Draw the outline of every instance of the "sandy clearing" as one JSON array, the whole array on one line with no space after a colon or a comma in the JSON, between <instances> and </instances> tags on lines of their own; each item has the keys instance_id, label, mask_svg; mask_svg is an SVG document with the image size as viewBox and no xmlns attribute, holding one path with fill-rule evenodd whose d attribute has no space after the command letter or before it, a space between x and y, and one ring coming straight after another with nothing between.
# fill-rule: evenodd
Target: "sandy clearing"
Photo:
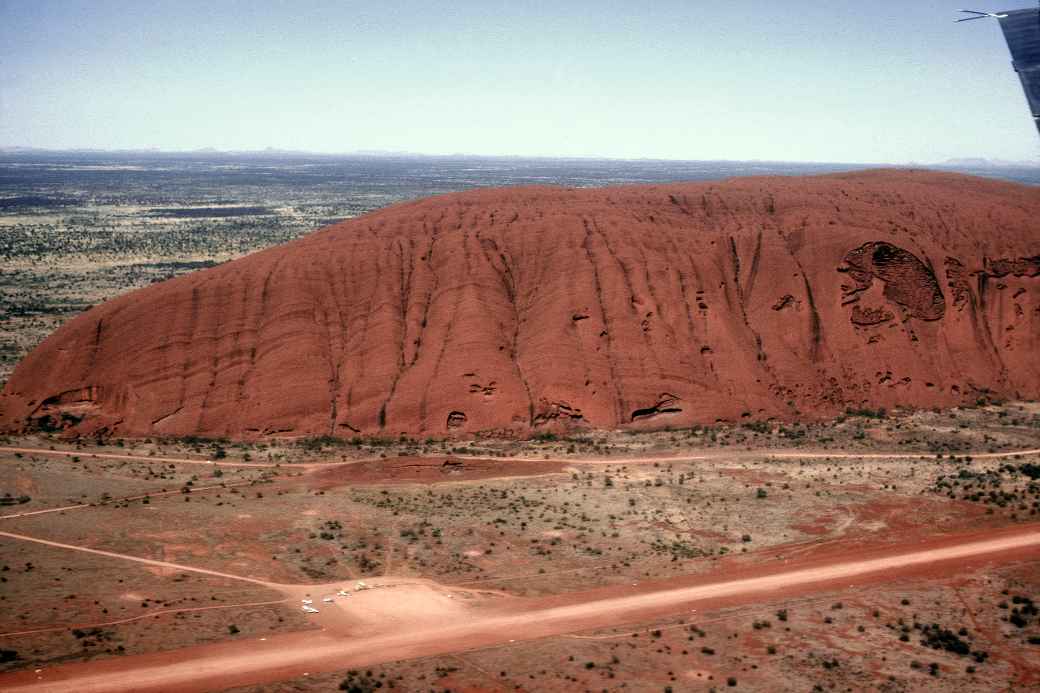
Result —
<instances>
[{"instance_id":1,"label":"sandy clearing","mask_svg":"<svg viewBox=\"0 0 1040 693\"><path fill-rule=\"evenodd\" d=\"M356 581L342 581L321 585L287 585L280 588L288 597L290 602L300 606L304 598L312 599L319 613L310 615L307 619L329 633L353 637L383 634L392 631L429 629L447 623L468 619L469 590L451 588L429 580L419 579L365 578L368 589L357 591L351 589ZM346 589L350 596L345 597L337 595L340 588ZM333 602L324 602L325 598L333 598Z\"/></svg>"},{"instance_id":2,"label":"sandy clearing","mask_svg":"<svg viewBox=\"0 0 1040 693\"><path fill-rule=\"evenodd\" d=\"M818 565L759 566L753 569L761 574L664 589L653 583L614 597L609 591L556 597L550 600L509 600L497 611L477 609L458 614L455 619L411 629L396 627L392 632L365 637L339 637L327 632L299 633L271 638L264 642L253 640L190 648L173 652L64 666L36 673L29 671L0 677L0 687L8 691L73 692L182 690L203 691L301 676L305 672L332 671L390 661L458 652L636 622L667 613L679 614L722 600L743 602L766 601L807 591L834 591L868 578L889 580L925 569L962 569L969 559L1036 559L1040 545L1040 527L1033 525L995 531L992 539L943 537L924 545L917 541L861 560L837 559Z\"/></svg>"}]
</instances>

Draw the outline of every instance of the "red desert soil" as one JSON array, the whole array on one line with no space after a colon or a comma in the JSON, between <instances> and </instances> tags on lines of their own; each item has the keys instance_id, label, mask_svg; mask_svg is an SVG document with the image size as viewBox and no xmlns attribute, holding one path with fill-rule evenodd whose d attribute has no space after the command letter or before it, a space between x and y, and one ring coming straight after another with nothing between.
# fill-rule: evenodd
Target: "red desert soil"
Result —
<instances>
[{"instance_id":1,"label":"red desert soil","mask_svg":"<svg viewBox=\"0 0 1040 693\"><path fill-rule=\"evenodd\" d=\"M391 625L377 626L386 619L374 618L372 630L349 628L354 634L346 637L340 632L351 620L359 595L343 610L323 607L323 630L187 648L168 652L52 667L38 672L29 670L0 676L0 687L8 691L204 691L302 676L306 672L332 671L398 660L468 650L650 620L665 615L759 601L773 602L790 597L900 579L948 577L951 569L963 570L995 561L1035 560L1040 550L1040 535L1035 524L1003 529L922 539L890 546L832 547L815 556L747 565L729 565L721 573L673 578L538 599L506 598L470 608L444 597L450 588L404 584L366 592L364 598L374 600L369 610L376 616L383 612L395 616ZM295 597L317 586L269 585ZM443 610L433 618L420 618L435 606Z\"/></svg>"},{"instance_id":2,"label":"red desert soil","mask_svg":"<svg viewBox=\"0 0 1040 693\"><path fill-rule=\"evenodd\" d=\"M848 407L947 406L988 396L1036 398L1040 391L1040 188L937 172L875 171L805 178L749 178L709 183L582 189L535 187L478 190L402 204L323 229L300 240L125 295L89 310L66 324L19 364L0 398L0 430L21 431L39 426L136 436L197 435L248 438L270 435L439 435L489 430L523 433L545 426L680 426L723 419L825 417Z\"/></svg>"},{"instance_id":3,"label":"red desert soil","mask_svg":"<svg viewBox=\"0 0 1040 693\"><path fill-rule=\"evenodd\" d=\"M371 484L387 485L400 484L426 484L542 475L560 472L566 467L564 461L517 461L512 459L398 456L381 459L373 459L338 465L329 465L312 472L306 479L307 487L319 489Z\"/></svg>"}]
</instances>

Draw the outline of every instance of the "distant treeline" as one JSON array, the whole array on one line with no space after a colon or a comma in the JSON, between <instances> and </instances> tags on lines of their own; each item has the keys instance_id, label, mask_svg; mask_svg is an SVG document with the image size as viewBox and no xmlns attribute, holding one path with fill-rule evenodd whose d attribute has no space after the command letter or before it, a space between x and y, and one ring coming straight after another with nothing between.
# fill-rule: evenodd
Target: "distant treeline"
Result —
<instances>
[{"instance_id":1,"label":"distant treeline","mask_svg":"<svg viewBox=\"0 0 1040 693\"><path fill-rule=\"evenodd\" d=\"M172 271L181 272L213 267L222 263L211 260L203 260L201 261L176 261L162 262L136 263L127 267L129 269L153 269L163 271Z\"/></svg>"},{"instance_id":2,"label":"distant treeline","mask_svg":"<svg viewBox=\"0 0 1040 693\"><path fill-rule=\"evenodd\" d=\"M17 208L30 207L49 207L68 206L81 203L75 198L38 195L21 195L23 196L5 197L0 197L0 209L4 210Z\"/></svg>"},{"instance_id":3,"label":"distant treeline","mask_svg":"<svg viewBox=\"0 0 1040 693\"><path fill-rule=\"evenodd\" d=\"M276 213L269 208L257 206L241 206L239 207L207 207L185 208L156 208L149 210L148 216L157 217L192 218L209 218L272 215Z\"/></svg>"}]
</instances>

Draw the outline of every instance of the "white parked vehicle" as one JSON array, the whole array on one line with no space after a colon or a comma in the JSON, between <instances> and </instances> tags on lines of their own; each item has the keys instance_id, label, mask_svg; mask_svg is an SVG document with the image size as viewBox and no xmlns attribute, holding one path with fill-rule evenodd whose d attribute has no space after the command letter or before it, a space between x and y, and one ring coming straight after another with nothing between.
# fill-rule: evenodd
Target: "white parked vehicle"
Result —
<instances>
[{"instance_id":1,"label":"white parked vehicle","mask_svg":"<svg viewBox=\"0 0 1040 693\"><path fill-rule=\"evenodd\" d=\"M331 603L334 601L334 597L330 595L328 596L323 597L322 601L325 603Z\"/></svg>"}]
</instances>

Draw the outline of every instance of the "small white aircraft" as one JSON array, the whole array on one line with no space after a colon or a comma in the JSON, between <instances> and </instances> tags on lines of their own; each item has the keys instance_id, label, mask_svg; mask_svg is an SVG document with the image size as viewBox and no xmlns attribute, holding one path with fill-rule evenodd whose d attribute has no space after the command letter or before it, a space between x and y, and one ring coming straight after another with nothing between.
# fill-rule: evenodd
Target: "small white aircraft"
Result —
<instances>
[{"instance_id":1,"label":"small white aircraft","mask_svg":"<svg viewBox=\"0 0 1040 693\"><path fill-rule=\"evenodd\" d=\"M339 589L341 590L337 591L336 595L342 597L349 597L350 593L343 589Z\"/></svg>"},{"instance_id":2,"label":"small white aircraft","mask_svg":"<svg viewBox=\"0 0 1040 693\"><path fill-rule=\"evenodd\" d=\"M303 604L304 604L308 605L313 604L313 599L305 598L301 600Z\"/></svg>"},{"instance_id":3,"label":"small white aircraft","mask_svg":"<svg viewBox=\"0 0 1040 693\"><path fill-rule=\"evenodd\" d=\"M996 13L984 12L962 9L957 11L965 14L974 15L973 16L956 19L955 22L961 22L987 18L1003 19L1009 16L1005 13Z\"/></svg>"},{"instance_id":4,"label":"small white aircraft","mask_svg":"<svg viewBox=\"0 0 1040 693\"><path fill-rule=\"evenodd\" d=\"M311 606L307 605L303 605L302 610L306 613L314 614L319 613L319 610Z\"/></svg>"},{"instance_id":5,"label":"small white aircraft","mask_svg":"<svg viewBox=\"0 0 1040 693\"><path fill-rule=\"evenodd\" d=\"M325 603L330 603L334 602L334 597L330 595L328 596L323 597L322 601Z\"/></svg>"}]
</instances>

